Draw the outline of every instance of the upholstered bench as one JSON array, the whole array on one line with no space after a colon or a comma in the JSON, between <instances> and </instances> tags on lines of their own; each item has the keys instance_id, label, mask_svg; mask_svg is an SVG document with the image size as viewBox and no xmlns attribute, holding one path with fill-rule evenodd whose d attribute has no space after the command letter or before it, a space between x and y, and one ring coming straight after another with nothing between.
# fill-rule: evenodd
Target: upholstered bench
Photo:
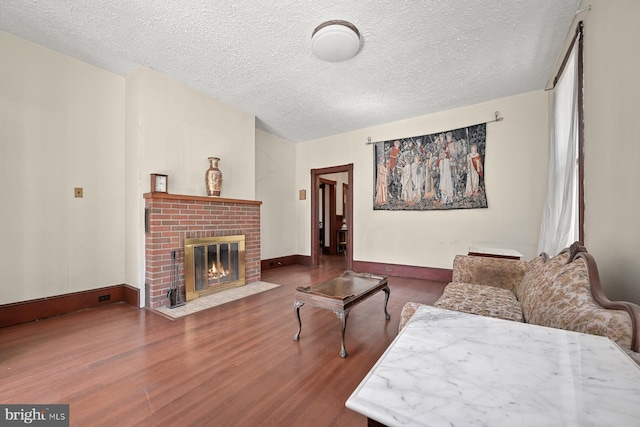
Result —
<instances>
[{"instance_id":1,"label":"upholstered bench","mask_svg":"<svg viewBox=\"0 0 640 427\"><path fill-rule=\"evenodd\" d=\"M627 302L611 302L602 291L595 259L583 247L576 243L550 259L544 253L530 261L459 255L454 258L452 282L445 287L443 295L433 304L438 307L452 310L609 337L640 364L640 306ZM410 302L403 307L399 328L401 329L421 304Z\"/></svg>"}]
</instances>

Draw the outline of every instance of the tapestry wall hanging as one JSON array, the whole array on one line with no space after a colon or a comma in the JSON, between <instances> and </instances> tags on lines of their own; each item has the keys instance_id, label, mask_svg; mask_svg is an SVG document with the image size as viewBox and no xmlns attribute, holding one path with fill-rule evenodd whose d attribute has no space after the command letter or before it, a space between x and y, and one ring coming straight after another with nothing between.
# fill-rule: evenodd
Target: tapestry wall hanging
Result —
<instances>
[{"instance_id":1,"label":"tapestry wall hanging","mask_svg":"<svg viewBox=\"0 0 640 427\"><path fill-rule=\"evenodd\" d=\"M486 142L486 123L440 133L378 142L375 143L374 167L375 177L374 200L374 210L434 210L487 208L484 161Z\"/></svg>"}]
</instances>

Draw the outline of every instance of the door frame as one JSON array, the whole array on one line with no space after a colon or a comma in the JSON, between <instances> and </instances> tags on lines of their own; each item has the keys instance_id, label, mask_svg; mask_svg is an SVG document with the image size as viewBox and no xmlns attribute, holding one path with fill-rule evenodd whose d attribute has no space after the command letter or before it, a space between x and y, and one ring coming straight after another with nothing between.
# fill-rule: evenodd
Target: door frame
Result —
<instances>
[{"instance_id":1,"label":"door frame","mask_svg":"<svg viewBox=\"0 0 640 427\"><path fill-rule=\"evenodd\" d=\"M348 189L347 200L348 206L346 218L347 220L347 237L346 268L351 271L353 264L353 169L353 163L350 164L310 170L311 178L311 266L316 267L319 265L320 252L319 249L319 207L318 203L320 179L321 175L345 172L348 174Z\"/></svg>"},{"instance_id":2,"label":"door frame","mask_svg":"<svg viewBox=\"0 0 640 427\"><path fill-rule=\"evenodd\" d=\"M319 203L322 205L322 215L318 220L323 222L323 231L325 235L324 243L325 247L320 247L323 254L327 244L326 234L329 236L328 243L329 243L328 248L329 254L334 255L337 253L337 246L336 237L337 233L336 218L336 190L337 182L320 177L319 191L319 196L323 196L322 202ZM327 198L329 202L328 206L324 205ZM325 215L327 211L330 213L329 218Z\"/></svg>"}]
</instances>

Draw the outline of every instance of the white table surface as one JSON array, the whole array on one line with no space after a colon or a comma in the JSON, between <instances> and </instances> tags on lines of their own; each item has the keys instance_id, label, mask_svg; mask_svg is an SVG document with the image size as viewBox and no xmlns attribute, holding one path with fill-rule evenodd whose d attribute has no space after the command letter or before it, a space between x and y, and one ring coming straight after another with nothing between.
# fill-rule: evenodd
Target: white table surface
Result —
<instances>
[{"instance_id":1,"label":"white table surface","mask_svg":"<svg viewBox=\"0 0 640 427\"><path fill-rule=\"evenodd\" d=\"M519 252L517 250L504 248L480 247L469 247L469 253L478 253L482 254L503 256L510 257L516 257L520 259L524 256Z\"/></svg>"},{"instance_id":2,"label":"white table surface","mask_svg":"<svg viewBox=\"0 0 640 427\"><path fill-rule=\"evenodd\" d=\"M640 426L640 368L617 345L607 338L474 315L425 306L418 309L412 318L346 402L346 407L388 426L503 426L507 427L544 426Z\"/></svg>"}]
</instances>

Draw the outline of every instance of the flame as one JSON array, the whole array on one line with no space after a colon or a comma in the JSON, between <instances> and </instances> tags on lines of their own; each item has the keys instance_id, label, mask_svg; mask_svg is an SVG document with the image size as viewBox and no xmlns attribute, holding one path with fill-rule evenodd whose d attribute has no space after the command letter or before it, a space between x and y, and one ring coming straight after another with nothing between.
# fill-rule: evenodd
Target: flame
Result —
<instances>
[{"instance_id":1,"label":"flame","mask_svg":"<svg viewBox=\"0 0 640 427\"><path fill-rule=\"evenodd\" d=\"M214 263L210 269L208 271L208 278L211 280L217 280L226 277L230 275L230 271L229 270L225 270L223 266L217 263Z\"/></svg>"}]
</instances>

